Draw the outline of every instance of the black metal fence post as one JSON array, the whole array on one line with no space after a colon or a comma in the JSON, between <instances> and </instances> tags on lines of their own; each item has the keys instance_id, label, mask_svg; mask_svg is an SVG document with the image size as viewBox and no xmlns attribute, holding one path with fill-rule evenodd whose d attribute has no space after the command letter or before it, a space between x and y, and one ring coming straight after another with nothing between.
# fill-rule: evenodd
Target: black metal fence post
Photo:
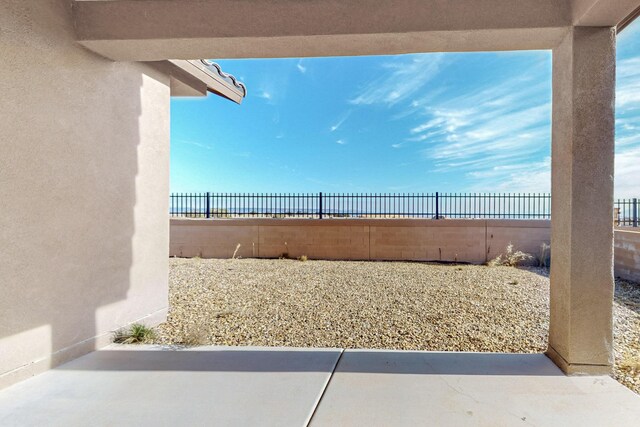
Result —
<instances>
[{"instance_id":1,"label":"black metal fence post","mask_svg":"<svg viewBox=\"0 0 640 427\"><path fill-rule=\"evenodd\" d=\"M440 219L439 212L439 194L437 191L435 194L435 219Z\"/></svg>"},{"instance_id":2,"label":"black metal fence post","mask_svg":"<svg viewBox=\"0 0 640 427\"><path fill-rule=\"evenodd\" d=\"M633 219L633 227L638 227L638 205L637 203L638 199L636 198L635 197L632 201L632 205L633 213L632 211Z\"/></svg>"},{"instance_id":3,"label":"black metal fence post","mask_svg":"<svg viewBox=\"0 0 640 427\"><path fill-rule=\"evenodd\" d=\"M321 191L319 194L319 219L323 219L323 194Z\"/></svg>"},{"instance_id":4,"label":"black metal fence post","mask_svg":"<svg viewBox=\"0 0 640 427\"><path fill-rule=\"evenodd\" d=\"M206 218L210 218L211 211L210 206L210 192L207 192L206 195Z\"/></svg>"}]
</instances>

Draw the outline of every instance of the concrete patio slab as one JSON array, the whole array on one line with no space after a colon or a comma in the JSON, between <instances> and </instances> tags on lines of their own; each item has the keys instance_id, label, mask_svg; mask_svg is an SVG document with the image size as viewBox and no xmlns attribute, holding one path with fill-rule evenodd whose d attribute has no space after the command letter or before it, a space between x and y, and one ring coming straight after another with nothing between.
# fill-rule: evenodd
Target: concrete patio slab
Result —
<instances>
[{"instance_id":1,"label":"concrete patio slab","mask_svg":"<svg viewBox=\"0 0 640 427\"><path fill-rule=\"evenodd\" d=\"M491 425L526 425L635 426L640 418L640 397L608 377L567 377L543 354L444 353L401 351L235 347L201 347L179 350L158 346L125 346L113 345L0 391L0 426L180 426L185 425L262 426L266 425L293 426L426 425Z\"/></svg>"},{"instance_id":2,"label":"concrete patio slab","mask_svg":"<svg viewBox=\"0 0 640 427\"><path fill-rule=\"evenodd\" d=\"M0 392L0 426L97 426L262 425L281 425L301 426L307 424L339 358L341 350L321 349L218 347L204 347L175 351L156 346L111 346L103 350L97 351Z\"/></svg>"},{"instance_id":3,"label":"concrete patio slab","mask_svg":"<svg viewBox=\"0 0 640 427\"><path fill-rule=\"evenodd\" d=\"M358 425L456 425L491 426L516 425L637 426L640 419L640 397L607 376L587 377L567 377L543 354L444 353L359 350L345 350L311 423L315 426Z\"/></svg>"}]
</instances>

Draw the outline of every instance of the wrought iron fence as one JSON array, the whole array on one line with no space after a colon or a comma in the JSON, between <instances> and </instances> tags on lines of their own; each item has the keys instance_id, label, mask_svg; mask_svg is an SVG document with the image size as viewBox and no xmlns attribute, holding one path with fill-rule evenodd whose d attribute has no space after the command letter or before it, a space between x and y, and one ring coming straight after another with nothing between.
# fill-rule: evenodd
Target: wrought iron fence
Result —
<instances>
[{"instance_id":1,"label":"wrought iron fence","mask_svg":"<svg viewBox=\"0 0 640 427\"><path fill-rule=\"evenodd\" d=\"M619 199L614 202L614 222L619 226L623 226L638 227L639 208L638 207L638 198L631 199Z\"/></svg>"},{"instance_id":2,"label":"wrought iron fence","mask_svg":"<svg viewBox=\"0 0 640 427\"><path fill-rule=\"evenodd\" d=\"M170 195L170 215L174 217L207 218L348 218L490 218L515 219L549 219L551 214L551 195L545 193L339 193L210 193L176 193ZM614 221L619 226L638 226L638 199L620 199L615 202Z\"/></svg>"}]
</instances>

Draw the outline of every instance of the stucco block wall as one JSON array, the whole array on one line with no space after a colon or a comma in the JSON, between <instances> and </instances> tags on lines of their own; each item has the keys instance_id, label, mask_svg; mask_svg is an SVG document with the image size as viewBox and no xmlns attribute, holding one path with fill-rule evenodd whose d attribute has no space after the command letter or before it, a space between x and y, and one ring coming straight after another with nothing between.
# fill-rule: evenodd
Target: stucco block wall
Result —
<instances>
[{"instance_id":1,"label":"stucco block wall","mask_svg":"<svg viewBox=\"0 0 640 427\"><path fill-rule=\"evenodd\" d=\"M542 242L550 243L550 221L476 220L367 219L329 219L319 220L297 219L239 219L225 220L171 219L170 255L182 257L225 258L231 257L238 243L242 244L236 256L274 258L286 253L291 257L306 255L311 259L449 261L481 263L498 256L511 241L519 249L538 254Z\"/></svg>"},{"instance_id":2,"label":"stucco block wall","mask_svg":"<svg viewBox=\"0 0 640 427\"><path fill-rule=\"evenodd\" d=\"M542 243L550 244L551 236L550 221L526 220L493 220L487 224L487 259L493 259L505 251L508 244L512 243L515 249L531 254L535 256L540 254Z\"/></svg>"},{"instance_id":3,"label":"stucco block wall","mask_svg":"<svg viewBox=\"0 0 640 427\"><path fill-rule=\"evenodd\" d=\"M187 257L218 258L232 258L238 244L241 244L235 256L244 257L250 257L257 256L256 247L258 236L258 226L230 225L226 227L222 227L202 222L204 223L193 223L193 227L183 227L177 232L171 235L170 252L172 256Z\"/></svg>"},{"instance_id":4,"label":"stucco block wall","mask_svg":"<svg viewBox=\"0 0 640 427\"><path fill-rule=\"evenodd\" d=\"M258 250L259 257L277 257L285 253L292 257L298 257L302 255L320 259L348 259L363 260L369 258L369 237L368 230L362 225L339 224L333 225L329 224L313 223L306 226L304 221L289 225L267 225L259 227Z\"/></svg>"},{"instance_id":5,"label":"stucco block wall","mask_svg":"<svg viewBox=\"0 0 640 427\"><path fill-rule=\"evenodd\" d=\"M113 330L139 319L154 324L165 318L167 306L169 229L167 220L169 175L169 78L142 63L112 62L86 50L75 42L69 0L3 0L0 4L0 226L0 388L108 343Z\"/></svg>"},{"instance_id":6,"label":"stucco block wall","mask_svg":"<svg viewBox=\"0 0 640 427\"><path fill-rule=\"evenodd\" d=\"M332 219L318 220L296 219L237 219L225 220L171 219L170 255L180 257L231 258L238 244L241 244L235 256L272 258L279 257L286 251L291 258L306 255L312 259L446 261L481 263L493 259L504 252L508 244L512 243L515 249L539 256L542 243L550 244L551 235L550 220L442 220L438 221L414 219ZM640 230L615 229L615 275L626 279L640 282Z\"/></svg>"},{"instance_id":7,"label":"stucco block wall","mask_svg":"<svg viewBox=\"0 0 640 427\"><path fill-rule=\"evenodd\" d=\"M370 227L371 233L371 259L378 260L412 260L416 261L425 260L480 262L485 262L485 221L463 220L446 221L414 220L395 222L397 220L385 220L380 223L372 223Z\"/></svg>"},{"instance_id":8,"label":"stucco block wall","mask_svg":"<svg viewBox=\"0 0 640 427\"><path fill-rule=\"evenodd\" d=\"M640 283L640 230L631 230L622 228L615 230L614 263L615 275L624 279L634 281Z\"/></svg>"}]
</instances>

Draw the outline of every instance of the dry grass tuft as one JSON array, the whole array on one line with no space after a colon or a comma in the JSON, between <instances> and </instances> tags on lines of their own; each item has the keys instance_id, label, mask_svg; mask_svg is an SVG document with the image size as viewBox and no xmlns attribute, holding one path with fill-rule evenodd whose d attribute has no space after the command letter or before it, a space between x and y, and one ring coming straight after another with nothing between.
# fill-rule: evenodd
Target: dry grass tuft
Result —
<instances>
[{"instance_id":1,"label":"dry grass tuft","mask_svg":"<svg viewBox=\"0 0 640 427\"><path fill-rule=\"evenodd\" d=\"M497 257L487 263L487 265L491 267L502 266L515 267L521 265L523 262L532 260L534 258L531 254L525 253L521 251L515 251L512 243L509 243L506 248L505 253L501 254Z\"/></svg>"},{"instance_id":2,"label":"dry grass tuft","mask_svg":"<svg viewBox=\"0 0 640 427\"><path fill-rule=\"evenodd\" d=\"M241 246L241 245L242 244L238 243L233 253L232 258L232 259L236 259L236 257L237 253Z\"/></svg>"}]
</instances>

